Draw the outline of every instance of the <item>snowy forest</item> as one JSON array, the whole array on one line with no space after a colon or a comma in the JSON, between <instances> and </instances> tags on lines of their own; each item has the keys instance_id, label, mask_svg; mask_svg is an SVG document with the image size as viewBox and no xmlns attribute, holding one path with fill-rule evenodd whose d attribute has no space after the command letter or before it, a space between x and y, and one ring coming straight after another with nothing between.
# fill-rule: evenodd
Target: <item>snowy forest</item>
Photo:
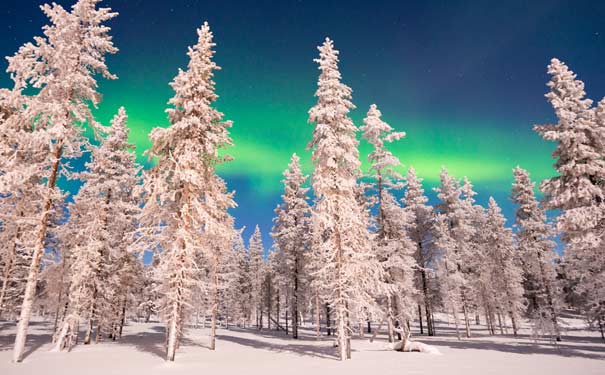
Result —
<instances>
[{"instance_id":1,"label":"snowy forest","mask_svg":"<svg viewBox=\"0 0 605 375\"><path fill-rule=\"evenodd\" d=\"M149 135L152 147L144 152L151 167L143 169L129 140L128 108L121 107L109 124L101 124L92 114L103 98L97 81L117 79L105 57L118 53L107 22L119 15L96 0L79 0L69 9L53 3L40 7L49 20L41 32L7 59L12 88L0 89L0 336L10 340L12 369L26 358L33 328L42 321L52 330L45 345L64 362L75 352L106 343L109 357L129 326L161 323L161 354L167 362L177 361L191 331L202 327L208 350L218 352L224 332L238 331L285 336L293 348L300 339L320 340L334 359L355 361L357 343L376 342L405 369L406 356L440 353L437 337L448 334L460 342L480 337L505 337L558 347L569 340L567 317L574 315L585 327L599 351L605 351L605 99L597 103L587 97L583 84L563 61L553 58L548 65L547 99L559 121L534 127L535 132L554 145L552 178L535 182L522 164L510 171L514 179L509 196L516 209L513 226L508 223L497 201L491 197L486 208L476 203L472 176L452 176L445 159L436 189L439 204L429 205L424 180L389 148L407 136L384 121L378 104L369 106L362 123L355 124L349 114L355 107L352 90L341 76L339 54L334 41L328 38L317 47L315 104L308 110L308 126L314 130L307 146L288 160L274 160L284 166L282 199L273 212L272 246L264 242L258 225L249 240L236 225L237 196L219 174L221 166L232 161L231 120L216 107L214 74L224 74L213 58L221 43L206 22L197 30L197 43L187 50L188 64L169 83L174 93L165 107L171 126L154 128ZM74 196L57 184L62 177L82 184ZM307 176L299 158L309 152L313 168ZM358 148L362 141L372 146L372 152L364 156ZM91 155L83 169L73 166L85 154ZM360 166L367 159L369 170Z\"/></svg>"}]
</instances>

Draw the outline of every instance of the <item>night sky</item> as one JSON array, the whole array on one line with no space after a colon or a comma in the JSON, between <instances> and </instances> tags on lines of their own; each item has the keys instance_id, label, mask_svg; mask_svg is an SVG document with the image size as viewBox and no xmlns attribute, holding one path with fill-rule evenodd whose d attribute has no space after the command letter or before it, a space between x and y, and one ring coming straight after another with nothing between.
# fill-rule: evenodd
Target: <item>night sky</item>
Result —
<instances>
[{"instance_id":1,"label":"night sky","mask_svg":"<svg viewBox=\"0 0 605 375\"><path fill-rule=\"evenodd\" d=\"M456 177L469 176L479 193L478 201L484 205L492 194L502 205L510 223L514 209L508 199L513 167L520 164L538 181L553 174L550 145L532 131L532 124L554 122L554 113L544 97L547 82L546 65L555 56L566 62L585 82L589 97L599 100L605 93L605 1L431 1L407 3L403 1L161 1L107 0L102 3L121 14L109 24L119 53L108 60L110 70L121 78L113 82L101 81L100 90L105 97L95 115L105 125L121 104L128 110L131 138L140 156L149 145L147 134L154 127L168 125L164 110L172 91L168 85L179 69L187 67L186 47L196 42L196 29L207 19L215 35L217 63L223 68L215 75L220 98L215 106L234 122L232 134L236 146L230 151L236 160L219 171L236 193L239 208L233 212L239 226L246 225L246 238L258 222L268 242L273 210L281 193L281 174L293 152L300 154L306 171L310 172L310 153L305 150L313 129L307 122L307 112L313 103L318 71L313 59L317 56L316 48L328 35L340 51L343 81L353 89L353 119L359 126L370 104L377 103L385 120L399 131L407 131L407 137L391 148L406 166L413 165L431 188L436 184L442 164ZM39 35L46 20L38 7L42 0L3 0L0 9L0 55L12 55L20 45ZM12 87L7 74L0 74L0 87ZM364 161L370 147L363 142L361 151ZM73 1L55 1L69 7ZM3 60L0 67L4 73L7 63Z\"/></svg>"}]
</instances>

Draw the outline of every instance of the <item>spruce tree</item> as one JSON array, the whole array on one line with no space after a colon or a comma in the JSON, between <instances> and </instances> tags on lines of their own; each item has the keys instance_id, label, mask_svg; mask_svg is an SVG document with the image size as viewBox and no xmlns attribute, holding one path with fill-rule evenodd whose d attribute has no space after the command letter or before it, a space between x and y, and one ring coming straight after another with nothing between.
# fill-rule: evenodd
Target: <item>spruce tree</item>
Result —
<instances>
[{"instance_id":1,"label":"spruce tree","mask_svg":"<svg viewBox=\"0 0 605 375\"><path fill-rule=\"evenodd\" d=\"M560 313L558 290L555 267L555 242L551 239L554 235L554 230L548 222L544 211L537 201L534 191L535 184L531 180L528 172L518 166L513 170L514 178L511 197L514 204L518 206L515 214L516 238L520 262L523 269L524 278L525 296L528 301L528 307L527 312L531 320L534 333L552 335L557 341L561 341L559 317Z\"/></svg>"},{"instance_id":2,"label":"spruce tree","mask_svg":"<svg viewBox=\"0 0 605 375\"><path fill-rule=\"evenodd\" d=\"M62 199L56 183L66 159L80 157L83 146L87 143L82 130L86 123L94 127L96 123L91 114L90 105L96 106L102 98L97 91L97 74L109 79L117 78L108 71L105 61L105 55L117 52L108 33L110 29L104 23L118 15L107 8L97 8L98 0L80 0L68 11L56 3L40 7L50 20L50 25L44 27L44 36L35 38L34 42L23 45L15 55L8 58L8 70L14 83L16 92L34 92L18 110L18 114L8 117L22 124L19 145L13 149L31 156L29 167L24 170L15 165L2 175L1 187L13 191L24 187L37 198L40 209L37 213L35 228L26 234L34 239L31 259L16 336L13 361L22 362L27 333L34 302L40 269L50 222L55 206L52 202Z\"/></svg>"},{"instance_id":3,"label":"spruce tree","mask_svg":"<svg viewBox=\"0 0 605 375\"><path fill-rule=\"evenodd\" d=\"M161 249L158 276L161 280L162 311L167 320L167 360L173 361L183 333L184 324L190 313L189 309L195 290L212 288L216 296L219 271L226 251L231 251L231 241L233 237L233 220L227 211L235 205L231 193L227 192L226 184L215 172L217 165L229 160L230 156L221 156L219 152L232 144L228 130L231 126L231 121L223 121L223 114L212 107L217 98L213 74L219 67L212 61L215 43L208 24L204 23L198 31L198 43L188 50L189 61L187 70L180 70L171 85L176 94L168 101L172 107L167 110L171 126L167 128L156 128L151 133L152 148L148 152L149 156L157 160L156 165L146 173L144 189L147 199L142 214L143 234L152 247ZM210 270L212 280L203 280L201 269ZM217 303L213 303L213 317L217 312Z\"/></svg>"},{"instance_id":4,"label":"spruce tree","mask_svg":"<svg viewBox=\"0 0 605 375\"><path fill-rule=\"evenodd\" d=\"M316 61L321 72L316 93L317 103L309 111L309 122L315 125L312 140L307 147L312 150L312 159L314 166L312 185L316 198L312 218L312 229L314 233L313 255L318 266L316 276L322 286L322 298L336 315L336 329L338 337L339 359L344 360L350 357L350 315L352 311L379 312L379 308L372 297L384 292L381 287L384 274L376 256L371 250L371 236L368 229L368 214L357 200L360 165L356 128L348 114L354 106L351 101L351 89L342 83L338 65L338 52L328 38L319 48L320 56Z\"/></svg>"},{"instance_id":5,"label":"spruce tree","mask_svg":"<svg viewBox=\"0 0 605 375\"><path fill-rule=\"evenodd\" d=\"M279 269L284 277L284 285L287 290L286 295L290 297L289 306L291 310L293 339L298 337L299 318L306 286L308 281L306 277L307 270L305 266L306 255L310 249L310 217L311 211L308 201L307 193L309 189L303 186L306 182L308 177L302 174L299 157L293 153L288 169L284 171L284 178L282 182L284 186L283 202L275 209L277 215L274 221L272 236L281 254L278 258L280 265Z\"/></svg>"}]
</instances>

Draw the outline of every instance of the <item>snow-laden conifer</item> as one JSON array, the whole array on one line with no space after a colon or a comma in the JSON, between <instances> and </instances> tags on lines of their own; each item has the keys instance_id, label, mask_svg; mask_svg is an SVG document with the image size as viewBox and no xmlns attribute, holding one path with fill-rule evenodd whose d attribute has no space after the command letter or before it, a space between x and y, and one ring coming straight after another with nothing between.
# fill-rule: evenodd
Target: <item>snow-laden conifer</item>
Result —
<instances>
[{"instance_id":1,"label":"snow-laden conifer","mask_svg":"<svg viewBox=\"0 0 605 375\"><path fill-rule=\"evenodd\" d=\"M350 352L350 315L352 311L378 312L379 308L373 301L373 296L385 292L380 289L384 274L376 256L371 249L371 236L368 229L368 215L357 199L360 164L356 135L357 129L347 114L354 106L351 101L351 89L342 83L338 65L338 52L329 38L319 48L320 56L316 61L321 72L316 93L317 103L309 111L309 121L315 125L312 140L307 147L312 150L312 159L314 166L312 185L316 198L312 219L314 243L312 247L315 261L319 266L314 274L322 286L323 299L336 314L336 328L338 336L339 355L341 360L348 359Z\"/></svg>"},{"instance_id":2,"label":"snow-laden conifer","mask_svg":"<svg viewBox=\"0 0 605 375\"><path fill-rule=\"evenodd\" d=\"M303 174L300 167L300 158L293 153L289 166L283 173L284 194L282 196L282 202L275 210L277 216L274 220L272 236L280 252L279 261L279 270L284 279L283 284L286 289L285 294L290 298L289 304L292 320L292 328L293 338L298 338L298 331L300 311L303 305L303 299L308 281L306 275L307 271L305 267L306 255L310 249L311 238L310 229L310 217L311 211L308 201L307 193L309 189L303 186L306 182L308 177Z\"/></svg>"},{"instance_id":3,"label":"snow-laden conifer","mask_svg":"<svg viewBox=\"0 0 605 375\"><path fill-rule=\"evenodd\" d=\"M393 341L393 331L395 324L407 331L407 321L411 320L415 305L413 299L416 293L413 278L415 266L415 260L412 256L415 247L404 230L410 217L398 204L393 194L403 186L401 181L402 177L397 170L401 165L400 161L386 148L386 144L400 139L405 136L405 132L394 132L393 128L381 119L381 113L375 104L371 105L363 124L359 129L363 132L363 136L373 147L373 151L369 154L371 183L367 186L376 203L377 216L376 221L376 235L374 239L375 251L385 271L386 278L385 282L392 288L387 295L377 297L384 301L388 324L389 339Z\"/></svg>"},{"instance_id":4,"label":"snow-laden conifer","mask_svg":"<svg viewBox=\"0 0 605 375\"><path fill-rule=\"evenodd\" d=\"M249 257L250 295L252 311L257 329L262 329L263 323L263 310L262 297L264 277L264 248L260 229L257 224L252 235L249 240L248 249Z\"/></svg>"},{"instance_id":5,"label":"snow-laden conifer","mask_svg":"<svg viewBox=\"0 0 605 375\"><path fill-rule=\"evenodd\" d=\"M184 324L190 312L193 295L201 290L216 294L218 275L225 253L231 250L233 235L233 221L227 210L235 205L225 183L215 172L217 165L231 159L218 152L232 144L228 131L231 121L223 121L223 114L211 106L217 98L213 74L219 67L212 61L215 43L209 25L205 23L198 31L198 43L188 50L189 61L187 70L180 70L171 85L176 94L168 101L172 107L167 110L171 126L167 128L156 128L151 133L152 147L149 151L149 156L156 159L156 165L146 173L144 188L146 199L142 217L143 235L152 247L161 249L157 276L162 280L161 289L162 295L161 310L167 321L167 359L173 361L183 332ZM210 270L211 280L202 281L202 269ZM218 303L213 303L213 316L218 312ZM197 264L201 260L208 263L203 265Z\"/></svg>"},{"instance_id":6,"label":"snow-laden conifer","mask_svg":"<svg viewBox=\"0 0 605 375\"><path fill-rule=\"evenodd\" d=\"M516 238L518 252L524 275L525 296L528 302L527 312L532 322L535 334L547 334L560 341L559 317L560 313L559 296L554 265L555 255L555 244L552 239L554 232L536 198L534 191L535 184L531 180L528 172L518 166L513 170L514 178L511 199L518 206L515 214Z\"/></svg>"},{"instance_id":7,"label":"snow-laden conifer","mask_svg":"<svg viewBox=\"0 0 605 375\"><path fill-rule=\"evenodd\" d=\"M416 276L415 285L420 294L419 303L424 306L419 310L424 310L425 318L429 337L434 335L433 307L435 303L435 290L437 286L434 282L434 277L436 262L436 255L431 242L431 232L433 224L433 207L427 204L428 200L424 192L422 184L422 179L417 176L414 168L410 167L405 178L407 188L402 200L405 214L409 216L409 220L406 224L405 228L410 239L414 246L414 256L416 260Z\"/></svg>"},{"instance_id":8,"label":"snow-laden conifer","mask_svg":"<svg viewBox=\"0 0 605 375\"><path fill-rule=\"evenodd\" d=\"M102 129L107 135L102 139L100 147L93 147L91 151L91 160L86 165L86 171L79 173L79 177L84 183L69 208L70 217L65 229L66 232L64 246L68 246L71 257L69 275L70 285L68 314L62 323L56 346L59 350L65 346L70 347L75 343L80 323L85 321L85 345L91 342L93 329L96 325L96 341L103 335L110 336L125 306L125 301L134 282L131 278L136 269L135 260L129 249L139 212L138 202L133 192L140 181L138 175L140 168L136 163L132 145L128 143L127 117L124 108L120 108L108 129Z\"/></svg>"},{"instance_id":9,"label":"snow-laden conifer","mask_svg":"<svg viewBox=\"0 0 605 375\"><path fill-rule=\"evenodd\" d=\"M44 36L34 38L34 42L24 44L14 56L8 58L8 70L15 85L15 92L34 92L18 110L18 114L8 118L19 122L21 134L18 146L13 149L22 156L5 159L15 163L25 155L31 160L27 169L18 164L8 165L0 183L1 191L15 191L25 183L32 184L26 188L38 198L40 210L37 214L35 229L26 236L35 238L32 255L15 342L14 361L22 361L29 322L33 306L37 283L50 219L53 213L53 201L61 198L56 182L63 165L62 160L79 156L86 141L82 133L83 123L95 124L90 111L90 105L96 106L101 98L97 90L96 74L112 80L116 77L108 71L105 61L105 54L117 52L108 33L110 29L104 23L117 15L108 8L97 8L98 0L79 0L70 11L55 3L41 7L51 23L43 28Z\"/></svg>"},{"instance_id":10,"label":"snow-laden conifer","mask_svg":"<svg viewBox=\"0 0 605 375\"><path fill-rule=\"evenodd\" d=\"M557 124L536 126L535 130L545 139L556 143L556 147L552 155L556 160L554 167L559 175L543 181L539 188L544 192L545 208L561 210L557 220L557 229L567 246L564 255L564 261L567 265L568 276L577 280L576 292L582 295L585 302L583 307L590 321L604 322L605 316L605 259L602 255L603 241L603 228L605 228L605 213L603 181L605 177L605 123L604 119L605 103L600 103L596 108L592 108L592 100L585 98L584 84L566 65L557 59L552 59L548 69L551 79L547 85L551 90L545 95L553 107L558 120Z\"/></svg>"}]
</instances>

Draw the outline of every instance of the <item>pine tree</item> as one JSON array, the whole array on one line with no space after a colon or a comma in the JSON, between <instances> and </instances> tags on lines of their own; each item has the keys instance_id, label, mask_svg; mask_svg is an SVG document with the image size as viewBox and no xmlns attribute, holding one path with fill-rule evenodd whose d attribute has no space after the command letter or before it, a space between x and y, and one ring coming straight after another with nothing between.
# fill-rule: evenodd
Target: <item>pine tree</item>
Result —
<instances>
[{"instance_id":1,"label":"pine tree","mask_svg":"<svg viewBox=\"0 0 605 375\"><path fill-rule=\"evenodd\" d=\"M415 257L417 265L416 272L416 288L423 293L421 300L424 306L428 335L433 337L434 333L433 309L434 301L434 287L431 283L431 274L433 274L436 261L434 250L431 244L431 234L433 218L433 211L431 206L427 204L428 199L425 195L422 185L422 179L417 176L414 168L410 167L405 179L407 188L402 201L404 205L404 211L410 218L406 226L407 233L414 245L415 249Z\"/></svg>"},{"instance_id":2,"label":"pine tree","mask_svg":"<svg viewBox=\"0 0 605 375\"><path fill-rule=\"evenodd\" d=\"M556 124L535 126L535 130L546 140L556 142L556 148L552 155L556 160L554 167L558 172L557 176L544 180L540 186L545 195L544 199L545 209L558 209L561 213L557 219L557 229L567 246L563 259L568 265L568 276L577 280L576 291L583 296L585 303L582 307L590 321L601 323L605 320L605 259L602 255L603 231L605 224L605 214L603 181L605 177L605 123L604 119L605 103L601 103L596 109L592 107L592 100L585 98L584 83L562 62L553 58L547 69L552 78L547 85L551 91L545 95L555 111L558 120Z\"/></svg>"},{"instance_id":3,"label":"pine tree","mask_svg":"<svg viewBox=\"0 0 605 375\"><path fill-rule=\"evenodd\" d=\"M227 325L231 322L235 322L235 324L241 324L244 320L244 299L243 288L241 282L242 268L242 257L245 263L246 252L241 235L241 230L234 230L232 239L230 242L231 247L230 250L225 251L223 265L219 273L220 277L220 307L219 314L224 317Z\"/></svg>"},{"instance_id":4,"label":"pine tree","mask_svg":"<svg viewBox=\"0 0 605 375\"><path fill-rule=\"evenodd\" d=\"M511 229L505 226L506 220L502 214L500 208L492 197L490 197L487 210L487 214L484 229L485 233L487 257L485 259L488 263L487 265L492 276L492 292L495 297L498 308L509 316L511 320L514 335L517 335L519 326L521 313L524 307L523 291L522 284L522 272L515 256L515 249L513 241L513 237Z\"/></svg>"},{"instance_id":5,"label":"pine tree","mask_svg":"<svg viewBox=\"0 0 605 375\"><path fill-rule=\"evenodd\" d=\"M515 226L517 227L516 237L520 260L523 268L524 276L525 296L528 301L528 314L532 322L534 332L539 334L544 333L552 335L556 340L560 342L558 291L554 266L555 254L555 243L551 239L555 233L547 221L545 213L539 205L534 192L535 183L531 181L527 171L517 166L513 171L514 177L511 199L517 205Z\"/></svg>"},{"instance_id":6,"label":"pine tree","mask_svg":"<svg viewBox=\"0 0 605 375\"><path fill-rule=\"evenodd\" d=\"M399 206L392 193L402 188L401 176L395 169L402 166L398 158L386 149L386 144L400 139L405 136L405 132L394 132L392 127L381 119L381 113L374 103L370 108L364 121L364 125L359 129L363 131L363 137L373 146L373 150L368 157L371 164L370 173L373 182L368 186L370 191L375 193L377 216L376 222L377 230L374 247L388 278L384 280L392 288L391 293L385 296L377 296L381 299L386 299L386 308L389 327L389 340L393 342L393 330L395 324L405 330L414 310L412 308L412 298L416 292L413 282L413 271L416 265L412 254L414 245L403 229L410 218Z\"/></svg>"},{"instance_id":7,"label":"pine tree","mask_svg":"<svg viewBox=\"0 0 605 375\"><path fill-rule=\"evenodd\" d=\"M282 197L283 202L275 210L277 216L274 220L272 235L281 255L278 257L280 274L284 277L284 286L287 290L286 294L292 299L288 302L291 310L293 338L298 338L298 331L300 310L303 304L304 291L308 281L305 276L307 272L305 265L306 255L310 249L310 217L311 211L308 201L307 193L309 189L304 187L308 177L302 174L298 156L293 154L287 170L283 174L284 193Z\"/></svg>"},{"instance_id":8,"label":"pine tree","mask_svg":"<svg viewBox=\"0 0 605 375\"><path fill-rule=\"evenodd\" d=\"M249 240L248 251L250 259L250 269L249 267L250 285L251 305L252 307L257 329L262 329L263 325L263 315L262 296L264 277L264 262L263 260L264 250L260 228L257 225L253 234Z\"/></svg>"},{"instance_id":9,"label":"pine tree","mask_svg":"<svg viewBox=\"0 0 605 375\"><path fill-rule=\"evenodd\" d=\"M139 182L138 175L140 168L136 163L132 145L128 143L127 117L124 108L120 108L108 129L101 129L108 134L101 142L100 147L91 149L91 161L86 164L87 170L78 174L84 183L70 207L70 218L67 226L70 250L72 256L70 271L69 313L64 321L57 340L57 349L62 349L64 345L71 347L75 342L80 321L83 317L87 320L84 344L91 343L93 326L96 323L98 341L103 334L111 336L116 316L124 306L124 299L133 283L130 277L135 268L135 260L130 252L129 245L139 211L138 202L133 194L135 187Z\"/></svg>"},{"instance_id":10,"label":"pine tree","mask_svg":"<svg viewBox=\"0 0 605 375\"><path fill-rule=\"evenodd\" d=\"M321 72L316 93L317 104L309 110L309 122L315 124L313 138L307 147L313 150L312 159L315 168L312 179L312 186L317 200L314 207L312 221L314 235L313 254L316 259L314 263L320 266L315 274L322 286L323 299L336 314L336 324L340 359L345 361L350 355L350 311L380 311L379 307L373 302L373 296L381 294L380 281L385 277L377 258L371 250L371 236L368 230L368 220L367 213L357 200L358 187L357 180L360 176L360 165L356 135L357 129L347 114L354 107L351 101L351 89L340 82L341 77L338 67L338 52L329 38L322 44L319 48L320 56L316 61Z\"/></svg>"},{"instance_id":11,"label":"pine tree","mask_svg":"<svg viewBox=\"0 0 605 375\"><path fill-rule=\"evenodd\" d=\"M441 264L441 274L446 279L442 281L442 291L446 307L453 313L457 325L458 320L457 316L458 310L461 307L464 315L466 337L470 337L470 325L469 316L472 303L472 292L470 278L472 269L471 262L473 256L471 239L474 233L470 214L474 211L472 197L475 193L465 179L465 189L461 188L458 181L449 175L444 167L440 175L441 186L435 189L440 200L437 208L440 215L436 228L436 245L443 252Z\"/></svg>"},{"instance_id":12,"label":"pine tree","mask_svg":"<svg viewBox=\"0 0 605 375\"><path fill-rule=\"evenodd\" d=\"M169 103L172 107L167 110L171 125L167 128L156 128L151 133L152 147L148 156L157 159L157 163L146 175L144 190L147 198L142 217L145 235L152 246L161 249L158 275L162 280L161 290L163 295L162 310L168 321L167 334L167 360L174 360L195 289L210 287L215 297L212 307L214 328L218 306L219 274L225 252L230 251L233 229L233 221L227 210L235 206L231 193L227 193L225 182L215 174L216 166L232 158L219 155L219 150L232 145L228 130L232 122L222 120L223 114L211 106L217 98L214 89L213 72L220 68L212 61L214 44L209 25L205 23L198 31L198 43L188 50L189 62L187 70L180 70L171 85L175 92ZM210 270L210 284L202 282L202 275L200 271L205 268ZM201 259L210 263L203 265L198 264Z\"/></svg>"},{"instance_id":13,"label":"pine tree","mask_svg":"<svg viewBox=\"0 0 605 375\"><path fill-rule=\"evenodd\" d=\"M56 4L42 6L42 11L49 17L51 24L44 28L44 36L35 38L34 42L23 45L15 55L8 58L9 64L7 71L11 74L17 93L32 89L34 93L19 110L19 114L11 117L24 124L23 136L15 150L32 155L31 164L25 171L13 168L3 175L1 186L18 186L26 182L32 184L30 191L37 191L40 206L35 231L27 234L35 238L32 255L15 342L14 362L22 361L29 322L34 302L36 288L50 220L53 213L53 201L60 197L56 182L62 166L62 160L78 157L86 140L81 132L84 123L95 124L88 105L96 105L100 102L95 75L99 74L108 79L117 78L108 72L105 62L105 54L117 52L108 33L110 28L103 24L117 15L108 8L97 8L98 0L80 0L68 11ZM37 182L32 180L37 175Z\"/></svg>"}]
</instances>

